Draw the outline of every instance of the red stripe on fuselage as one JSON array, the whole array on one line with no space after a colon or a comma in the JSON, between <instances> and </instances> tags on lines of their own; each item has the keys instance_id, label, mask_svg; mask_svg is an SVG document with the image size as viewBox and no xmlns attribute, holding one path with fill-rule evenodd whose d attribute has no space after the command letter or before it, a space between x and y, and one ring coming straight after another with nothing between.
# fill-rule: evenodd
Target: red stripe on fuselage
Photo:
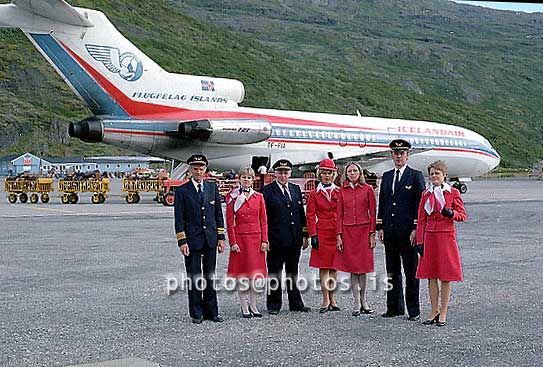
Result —
<instances>
[{"instance_id":1,"label":"red stripe on fuselage","mask_svg":"<svg viewBox=\"0 0 543 367\"><path fill-rule=\"evenodd\" d=\"M377 144L367 143L361 146L359 143L355 143L349 142L342 145L337 141L321 141L299 140L271 139L266 139L267 142L292 143L297 144L324 145L337 145L341 147L352 146L363 148L367 147L389 149L389 145L385 144ZM105 128L103 132L117 134L135 135L154 136L170 136L166 133L162 132L153 132L133 130L129 130ZM472 153L488 156L495 159L496 157L488 153L476 150L457 148L443 148L437 147L430 150Z\"/></svg>"}]
</instances>

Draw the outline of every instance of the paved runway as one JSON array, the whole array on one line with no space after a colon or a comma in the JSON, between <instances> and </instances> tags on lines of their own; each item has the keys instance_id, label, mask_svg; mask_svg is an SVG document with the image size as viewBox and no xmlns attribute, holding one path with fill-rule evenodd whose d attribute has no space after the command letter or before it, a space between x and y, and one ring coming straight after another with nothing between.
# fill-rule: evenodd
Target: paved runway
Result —
<instances>
[{"instance_id":1,"label":"paved runway","mask_svg":"<svg viewBox=\"0 0 543 367\"><path fill-rule=\"evenodd\" d=\"M61 205L57 196L48 204L8 204L2 192L0 204L0 366L66 366L133 357L167 366L227 366L231 365L278 366L406 366L538 366L543 358L543 332L541 270L543 266L543 182L532 180L487 180L471 182L469 191L464 197L470 220L457 226L464 271L465 281L454 285L447 327L426 326L400 318L385 320L378 316L354 318L350 315L351 293L340 293L337 300L343 311L321 315L315 311L305 314L283 312L279 315L247 320L241 319L236 293L222 291L219 295L220 312L227 320L221 324L192 325L187 314L187 300L184 292L166 294L166 278L180 276L183 265L173 234L173 209L157 205L147 194L139 205L127 205L117 193L103 205L92 205L88 195L77 205ZM369 301L379 314L385 311L385 295L379 290L369 292ZM384 275L383 246L379 243L375 254L377 279ZM317 310L320 302L319 293L309 290L304 295L306 304ZM301 258L301 274L310 279L316 274L308 265L309 250ZM420 284L423 320L430 310L425 282ZM227 254L219 255L218 274L225 275ZM259 303L264 311L264 295Z\"/></svg>"}]
</instances>

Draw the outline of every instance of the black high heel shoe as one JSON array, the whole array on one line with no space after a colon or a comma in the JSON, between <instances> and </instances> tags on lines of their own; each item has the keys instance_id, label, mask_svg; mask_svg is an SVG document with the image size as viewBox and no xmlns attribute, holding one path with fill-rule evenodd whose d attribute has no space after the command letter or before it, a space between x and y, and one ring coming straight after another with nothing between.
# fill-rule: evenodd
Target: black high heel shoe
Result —
<instances>
[{"instance_id":1,"label":"black high heel shoe","mask_svg":"<svg viewBox=\"0 0 543 367\"><path fill-rule=\"evenodd\" d=\"M248 319L253 317L253 315L250 309L248 313L244 313L243 310L244 309L241 309L242 317Z\"/></svg>"},{"instance_id":2,"label":"black high heel shoe","mask_svg":"<svg viewBox=\"0 0 543 367\"><path fill-rule=\"evenodd\" d=\"M422 322L423 325L429 325L439 322L438 320L440 315L439 312L434 318L430 319L428 319Z\"/></svg>"},{"instance_id":3,"label":"black high heel shoe","mask_svg":"<svg viewBox=\"0 0 543 367\"><path fill-rule=\"evenodd\" d=\"M249 311L251 316L256 318L260 318L264 316L259 312L257 311L253 311L250 306L249 309Z\"/></svg>"},{"instance_id":4,"label":"black high heel shoe","mask_svg":"<svg viewBox=\"0 0 543 367\"><path fill-rule=\"evenodd\" d=\"M363 314L373 314L375 312L372 308L368 307L369 308L363 308L365 307L361 306L360 311Z\"/></svg>"}]
</instances>

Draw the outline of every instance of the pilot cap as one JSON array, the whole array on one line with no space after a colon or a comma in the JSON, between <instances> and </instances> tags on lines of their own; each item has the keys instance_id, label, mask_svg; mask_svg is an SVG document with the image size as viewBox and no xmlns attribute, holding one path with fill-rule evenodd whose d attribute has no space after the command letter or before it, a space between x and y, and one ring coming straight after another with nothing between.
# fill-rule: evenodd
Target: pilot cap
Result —
<instances>
[{"instance_id":1,"label":"pilot cap","mask_svg":"<svg viewBox=\"0 0 543 367\"><path fill-rule=\"evenodd\" d=\"M277 161L276 161L272 167L275 170L282 170L280 169L287 170L291 170L292 168L292 164L289 160L285 159L281 159Z\"/></svg>"},{"instance_id":2,"label":"pilot cap","mask_svg":"<svg viewBox=\"0 0 543 367\"><path fill-rule=\"evenodd\" d=\"M190 156L187 161L187 164L192 165L208 165L208 161L205 155L201 154L194 154Z\"/></svg>"},{"instance_id":3,"label":"pilot cap","mask_svg":"<svg viewBox=\"0 0 543 367\"><path fill-rule=\"evenodd\" d=\"M395 139L390 142L389 146L392 151L407 151L411 149L411 144L407 141L403 139Z\"/></svg>"}]
</instances>

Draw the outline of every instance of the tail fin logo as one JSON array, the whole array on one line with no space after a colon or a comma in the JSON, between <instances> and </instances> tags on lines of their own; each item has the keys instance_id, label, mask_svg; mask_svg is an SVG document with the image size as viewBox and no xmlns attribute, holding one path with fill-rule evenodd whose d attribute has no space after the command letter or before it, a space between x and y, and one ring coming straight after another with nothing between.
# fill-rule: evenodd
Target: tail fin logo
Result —
<instances>
[{"instance_id":1,"label":"tail fin logo","mask_svg":"<svg viewBox=\"0 0 543 367\"><path fill-rule=\"evenodd\" d=\"M99 45L86 44L85 46L89 54L96 60L104 64L108 71L112 73L118 74L127 81L132 82L137 80L143 75L143 65L137 56L130 52L125 52L121 54L119 49L114 47Z\"/></svg>"}]
</instances>

